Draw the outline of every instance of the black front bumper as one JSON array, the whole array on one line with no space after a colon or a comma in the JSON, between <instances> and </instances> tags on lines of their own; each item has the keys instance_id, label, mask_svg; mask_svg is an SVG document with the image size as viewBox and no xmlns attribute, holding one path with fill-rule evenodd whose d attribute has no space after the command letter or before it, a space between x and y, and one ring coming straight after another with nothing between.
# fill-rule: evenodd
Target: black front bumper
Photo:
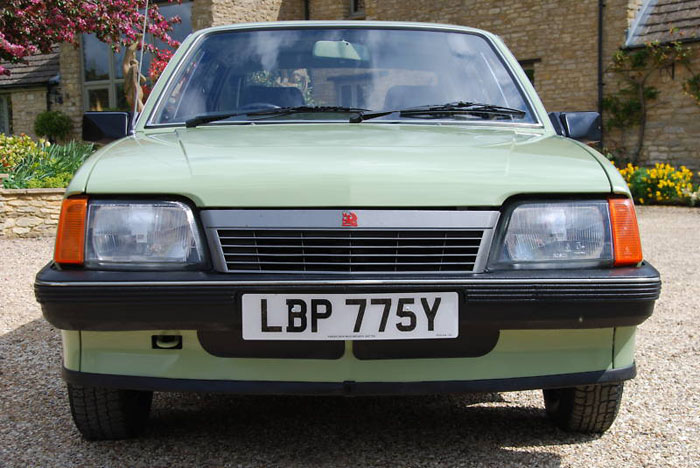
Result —
<instances>
[{"instance_id":1,"label":"black front bumper","mask_svg":"<svg viewBox=\"0 0 700 468\"><path fill-rule=\"evenodd\" d=\"M309 276L289 278L269 275L243 275L205 272L139 272L60 270L50 263L37 274L35 292L46 319L59 329L113 331L136 330L163 330L240 331L240 307L242 293L330 293L423 292L456 291L460 294L460 327L497 330L512 329L572 329L629 326L640 324L652 314L655 300L659 297L661 285L658 271L645 262L641 267L592 270L539 270L484 273L465 276L407 276L386 278L334 276Z\"/></svg>"},{"instance_id":2,"label":"black front bumper","mask_svg":"<svg viewBox=\"0 0 700 468\"><path fill-rule=\"evenodd\" d=\"M63 377L66 382L76 385L149 391L198 392L209 392L264 395L335 395L342 396L377 395L412 395L481 392L500 392L569 387L620 382L634 378L636 374L636 365L628 367L588 372L527 377L456 381L380 382L296 382L181 379L88 373L63 369Z\"/></svg>"}]
</instances>

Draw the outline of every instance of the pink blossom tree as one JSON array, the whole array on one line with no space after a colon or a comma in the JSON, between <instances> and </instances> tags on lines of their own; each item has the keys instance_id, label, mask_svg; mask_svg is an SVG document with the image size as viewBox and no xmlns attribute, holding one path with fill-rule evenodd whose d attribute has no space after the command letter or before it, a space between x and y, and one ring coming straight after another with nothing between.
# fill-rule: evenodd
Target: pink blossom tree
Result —
<instances>
[{"instance_id":1,"label":"pink blossom tree","mask_svg":"<svg viewBox=\"0 0 700 468\"><path fill-rule=\"evenodd\" d=\"M9 70L1 64L24 62L27 56L39 53L49 53L55 44L64 43L79 44L81 34L90 33L117 50L122 46L134 43L138 38L143 28L146 0L0 0L0 74L9 74ZM180 22L180 17L164 18L154 1L150 1L148 13L147 32L171 47L176 47L180 44L169 35L173 25ZM154 53L159 52L155 45L147 43L145 48ZM178 3L182 0L168 0Z\"/></svg>"},{"instance_id":2,"label":"pink blossom tree","mask_svg":"<svg viewBox=\"0 0 700 468\"><path fill-rule=\"evenodd\" d=\"M163 72L169 61L175 53L170 49L163 49L157 51L151 61L148 72L148 78L150 82L150 85L147 84L143 86L144 100L146 99L152 90L152 86L156 83L160 76Z\"/></svg>"}]
</instances>

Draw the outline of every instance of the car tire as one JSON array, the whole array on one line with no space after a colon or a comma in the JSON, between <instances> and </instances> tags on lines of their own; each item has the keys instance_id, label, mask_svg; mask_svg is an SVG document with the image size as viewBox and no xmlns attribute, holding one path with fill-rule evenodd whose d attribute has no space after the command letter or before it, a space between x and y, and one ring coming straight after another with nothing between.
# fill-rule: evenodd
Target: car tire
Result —
<instances>
[{"instance_id":1,"label":"car tire","mask_svg":"<svg viewBox=\"0 0 700 468\"><path fill-rule=\"evenodd\" d=\"M602 433L609 429L616 417L620 408L624 384L620 383L600 384L558 389L547 389L543 390L544 399L546 411L549 418L561 428L567 431L585 433Z\"/></svg>"},{"instance_id":2,"label":"car tire","mask_svg":"<svg viewBox=\"0 0 700 468\"><path fill-rule=\"evenodd\" d=\"M115 440L129 438L138 434L146 424L151 407L153 392L93 387L89 387L67 384L69 398L72 416L76 426L86 440Z\"/></svg>"}]
</instances>

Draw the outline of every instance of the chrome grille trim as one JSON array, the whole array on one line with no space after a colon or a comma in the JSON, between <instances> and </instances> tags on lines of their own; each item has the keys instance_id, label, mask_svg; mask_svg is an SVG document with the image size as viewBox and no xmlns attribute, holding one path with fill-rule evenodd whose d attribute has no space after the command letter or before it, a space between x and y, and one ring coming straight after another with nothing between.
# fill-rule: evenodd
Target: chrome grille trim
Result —
<instances>
[{"instance_id":1,"label":"chrome grille trim","mask_svg":"<svg viewBox=\"0 0 700 468\"><path fill-rule=\"evenodd\" d=\"M479 272L483 270L499 214L495 211L381 210L351 210L357 215L358 227L341 227L344 210L203 210L202 217L216 271L235 273L328 274L454 274Z\"/></svg>"},{"instance_id":2,"label":"chrome grille trim","mask_svg":"<svg viewBox=\"0 0 700 468\"><path fill-rule=\"evenodd\" d=\"M358 216L359 229L365 228L394 229L407 228L414 229L428 229L453 228L465 230L474 229L493 228L498 220L499 211L419 210L362 210L292 209L288 210L266 209L238 209L222 210L202 210L202 220L206 228L237 228L322 229L326 228L333 229L341 228L342 213L352 211Z\"/></svg>"}]
</instances>

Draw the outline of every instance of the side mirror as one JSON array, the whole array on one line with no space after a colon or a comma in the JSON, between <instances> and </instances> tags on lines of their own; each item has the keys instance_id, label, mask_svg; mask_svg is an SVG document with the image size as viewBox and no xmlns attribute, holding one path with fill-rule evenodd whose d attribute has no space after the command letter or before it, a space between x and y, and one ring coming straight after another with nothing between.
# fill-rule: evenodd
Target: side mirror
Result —
<instances>
[{"instance_id":1,"label":"side mirror","mask_svg":"<svg viewBox=\"0 0 700 468\"><path fill-rule=\"evenodd\" d=\"M557 134L587 143L587 144L600 142L602 134L600 113L594 112L551 112L549 117L557 133Z\"/></svg>"},{"instance_id":2,"label":"side mirror","mask_svg":"<svg viewBox=\"0 0 700 468\"><path fill-rule=\"evenodd\" d=\"M131 130L131 113L127 112L85 112L83 116L82 133L83 140L101 143L106 143L128 136Z\"/></svg>"}]
</instances>

